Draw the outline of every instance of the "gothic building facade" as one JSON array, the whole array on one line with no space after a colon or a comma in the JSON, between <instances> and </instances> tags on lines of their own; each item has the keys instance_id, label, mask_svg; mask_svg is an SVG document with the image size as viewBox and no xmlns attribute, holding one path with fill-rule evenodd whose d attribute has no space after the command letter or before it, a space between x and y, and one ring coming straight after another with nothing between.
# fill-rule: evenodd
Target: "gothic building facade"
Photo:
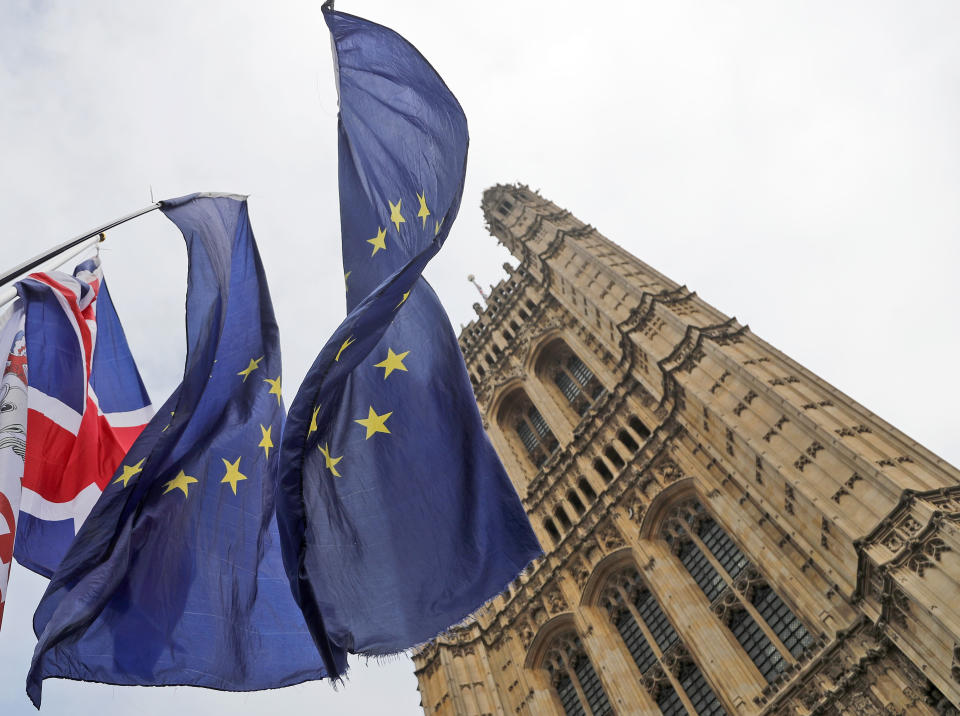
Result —
<instances>
[{"instance_id":1,"label":"gothic building facade","mask_svg":"<svg viewBox=\"0 0 960 716\"><path fill-rule=\"evenodd\" d=\"M459 337L482 415L546 553L474 617L417 652L414 661L425 714L923 714L956 714L960 694L960 472L729 318L560 208L523 186L498 186L485 191L482 204L490 231L520 260Z\"/></svg>"}]
</instances>

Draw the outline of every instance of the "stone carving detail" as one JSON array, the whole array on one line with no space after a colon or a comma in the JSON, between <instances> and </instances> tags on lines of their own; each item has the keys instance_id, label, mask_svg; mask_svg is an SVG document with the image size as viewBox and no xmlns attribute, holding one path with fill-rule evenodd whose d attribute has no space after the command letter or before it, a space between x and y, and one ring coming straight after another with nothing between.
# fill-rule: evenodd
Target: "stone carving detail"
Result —
<instances>
[{"instance_id":1,"label":"stone carving detail","mask_svg":"<svg viewBox=\"0 0 960 716\"><path fill-rule=\"evenodd\" d=\"M917 520L908 514L903 517L899 522L893 525L890 532L885 538L881 540L881 544L896 553L905 546L907 542L919 532L922 526Z\"/></svg>"},{"instance_id":2,"label":"stone carving detail","mask_svg":"<svg viewBox=\"0 0 960 716\"><path fill-rule=\"evenodd\" d=\"M907 627L907 618L910 614L910 610L909 599L903 591L894 586L891 591L889 605L888 603L890 620L901 627Z\"/></svg>"},{"instance_id":3,"label":"stone carving detail","mask_svg":"<svg viewBox=\"0 0 960 716\"><path fill-rule=\"evenodd\" d=\"M955 642L953 647L952 654L951 677L955 682L960 683L960 643Z\"/></svg>"},{"instance_id":4,"label":"stone carving detail","mask_svg":"<svg viewBox=\"0 0 960 716\"><path fill-rule=\"evenodd\" d=\"M832 500L839 504L840 498L846 495L850 494L844 487L840 487L831 497Z\"/></svg>"},{"instance_id":5,"label":"stone carving detail","mask_svg":"<svg viewBox=\"0 0 960 716\"><path fill-rule=\"evenodd\" d=\"M566 603L558 587L554 587L546 594L545 601L547 607L551 613L556 614L566 610Z\"/></svg>"},{"instance_id":6,"label":"stone carving detail","mask_svg":"<svg viewBox=\"0 0 960 716\"><path fill-rule=\"evenodd\" d=\"M597 529L597 538L604 550L608 552L625 546L625 541L613 523L607 522Z\"/></svg>"},{"instance_id":7,"label":"stone carving detail","mask_svg":"<svg viewBox=\"0 0 960 716\"><path fill-rule=\"evenodd\" d=\"M571 569L571 573L579 589L582 589L589 578L590 574L590 570L589 565L582 560L577 560Z\"/></svg>"},{"instance_id":8,"label":"stone carving detail","mask_svg":"<svg viewBox=\"0 0 960 716\"><path fill-rule=\"evenodd\" d=\"M661 479L664 484L668 484L685 476L677 464L671 460L665 460L654 468L656 473Z\"/></svg>"}]
</instances>

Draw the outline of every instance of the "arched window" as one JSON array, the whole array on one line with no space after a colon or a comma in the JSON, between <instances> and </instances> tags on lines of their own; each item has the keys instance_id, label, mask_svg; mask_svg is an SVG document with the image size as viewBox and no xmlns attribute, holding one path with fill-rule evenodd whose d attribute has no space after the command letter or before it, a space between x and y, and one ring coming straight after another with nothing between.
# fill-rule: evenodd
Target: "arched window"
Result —
<instances>
[{"instance_id":1,"label":"arched window","mask_svg":"<svg viewBox=\"0 0 960 716\"><path fill-rule=\"evenodd\" d=\"M540 467L558 446L558 442L546 421L521 388L517 389L506 399L498 412L498 420L501 430L508 436L512 432L516 435L522 448L536 467Z\"/></svg>"},{"instance_id":2,"label":"arched window","mask_svg":"<svg viewBox=\"0 0 960 716\"><path fill-rule=\"evenodd\" d=\"M604 450L604 454L614 466L618 470L623 468L625 464L623 459L615 449L613 446L609 446Z\"/></svg>"},{"instance_id":3,"label":"arched window","mask_svg":"<svg viewBox=\"0 0 960 716\"><path fill-rule=\"evenodd\" d=\"M629 454L634 454L639 450L639 446L626 430L620 430L617 437L627 450Z\"/></svg>"},{"instance_id":4,"label":"arched window","mask_svg":"<svg viewBox=\"0 0 960 716\"><path fill-rule=\"evenodd\" d=\"M546 518L543 522L544 528L554 542L554 544L558 544L560 542L561 538L560 534L552 519Z\"/></svg>"},{"instance_id":5,"label":"arched window","mask_svg":"<svg viewBox=\"0 0 960 716\"><path fill-rule=\"evenodd\" d=\"M554 515L565 531L568 531L572 526L571 521L562 506L558 504L554 511Z\"/></svg>"},{"instance_id":6,"label":"arched window","mask_svg":"<svg viewBox=\"0 0 960 716\"><path fill-rule=\"evenodd\" d=\"M577 487L587 500L591 502L595 500L597 496L591 485L589 483L585 478L581 477L577 484Z\"/></svg>"},{"instance_id":7,"label":"arched window","mask_svg":"<svg viewBox=\"0 0 960 716\"><path fill-rule=\"evenodd\" d=\"M582 515L584 513L585 509L584 505L577 494L573 489L567 492L567 499L570 503L578 516Z\"/></svg>"},{"instance_id":8,"label":"arched window","mask_svg":"<svg viewBox=\"0 0 960 716\"><path fill-rule=\"evenodd\" d=\"M688 713L676 688L681 689L696 707L695 713L716 716L726 713L719 701L686 649L654 595L648 590L635 566L630 565L612 576L600 597L600 605L605 608L643 678L642 683L663 713L684 715Z\"/></svg>"},{"instance_id":9,"label":"arched window","mask_svg":"<svg viewBox=\"0 0 960 716\"><path fill-rule=\"evenodd\" d=\"M569 716L606 716L614 713L600 681L578 637L574 634L567 634L559 639L557 644L545 655L544 667L550 675L552 684L556 691L565 714Z\"/></svg>"},{"instance_id":10,"label":"arched window","mask_svg":"<svg viewBox=\"0 0 960 716\"><path fill-rule=\"evenodd\" d=\"M664 522L661 534L711 603L766 680L772 682L787 666L787 653L796 660L814 645L814 640L802 622L764 580L736 544L698 500L690 499L678 505ZM754 617L758 615L767 624L787 650L774 643ZM717 570L707 553L716 560L723 572ZM755 609L752 613L747 603Z\"/></svg>"},{"instance_id":11,"label":"arched window","mask_svg":"<svg viewBox=\"0 0 960 716\"><path fill-rule=\"evenodd\" d=\"M631 416L628 422L631 429L641 438L645 440L650 437L651 431L635 416Z\"/></svg>"},{"instance_id":12,"label":"arched window","mask_svg":"<svg viewBox=\"0 0 960 716\"><path fill-rule=\"evenodd\" d=\"M584 415L598 396L603 392L603 386L586 365L567 345L561 338L557 338L544 347L539 354L536 371L539 376L548 384L552 383L565 401L569 404L578 415Z\"/></svg>"},{"instance_id":13,"label":"arched window","mask_svg":"<svg viewBox=\"0 0 960 716\"><path fill-rule=\"evenodd\" d=\"M608 483L612 480L613 476L606 464L601 458L596 458L592 464L605 483Z\"/></svg>"}]
</instances>

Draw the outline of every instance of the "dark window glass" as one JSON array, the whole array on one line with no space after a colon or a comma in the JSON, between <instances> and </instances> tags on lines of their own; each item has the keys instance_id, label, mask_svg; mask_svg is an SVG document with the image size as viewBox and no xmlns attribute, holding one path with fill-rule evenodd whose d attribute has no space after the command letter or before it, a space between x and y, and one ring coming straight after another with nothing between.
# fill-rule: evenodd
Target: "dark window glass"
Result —
<instances>
[{"instance_id":1,"label":"dark window glass","mask_svg":"<svg viewBox=\"0 0 960 716\"><path fill-rule=\"evenodd\" d=\"M650 436L650 431L635 415L630 417L629 424L636 434L645 439Z\"/></svg>"},{"instance_id":2,"label":"dark window glass","mask_svg":"<svg viewBox=\"0 0 960 716\"><path fill-rule=\"evenodd\" d=\"M681 545L679 555L681 561L711 603L725 588L725 583L706 557L696 544L689 540L685 540Z\"/></svg>"},{"instance_id":3,"label":"dark window glass","mask_svg":"<svg viewBox=\"0 0 960 716\"><path fill-rule=\"evenodd\" d=\"M565 530L568 530L573 526L568 516L561 506L558 505L554 512L554 515Z\"/></svg>"},{"instance_id":4,"label":"dark window glass","mask_svg":"<svg viewBox=\"0 0 960 716\"><path fill-rule=\"evenodd\" d=\"M679 697L673 688L668 682L661 685L657 700L657 705L661 712L665 716L687 716L687 712Z\"/></svg>"},{"instance_id":5,"label":"dark window glass","mask_svg":"<svg viewBox=\"0 0 960 716\"><path fill-rule=\"evenodd\" d=\"M748 564L748 561L742 552L722 528L711 518L706 518L699 524L698 535L713 555L732 578L736 578Z\"/></svg>"},{"instance_id":6,"label":"dark window glass","mask_svg":"<svg viewBox=\"0 0 960 716\"><path fill-rule=\"evenodd\" d=\"M613 476L609 469L603 461L602 459L598 458L594 460L594 467L605 483L611 482Z\"/></svg>"},{"instance_id":7,"label":"dark window glass","mask_svg":"<svg viewBox=\"0 0 960 716\"><path fill-rule=\"evenodd\" d=\"M590 380L594 377L592 373L578 357L571 355L567 361L567 366L581 386L587 386Z\"/></svg>"},{"instance_id":8,"label":"dark window glass","mask_svg":"<svg viewBox=\"0 0 960 716\"><path fill-rule=\"evenodd\" d=\"M559 543L560 539L560 534L554 523L551 519L547 518L543 523L544 527L548 533L555 543Z\"/></svg>"},{"instance_id":9,"label":"dark window glass","mask_svg":"<svg viewBox=\"0 0 960 716\"><path fill-rule=\"evenodd\" d=\"M567 499L570 503L576 512L578 516L583 514L585 510L584 506L578 495L572 490L567 493Z\"/></svg>"},{"instance_id":10,"label":"dark window glass","mask_svg":"<svg viewBox=\"0 0 960 716\"><path fill-rule=\"evenodd\" d=\"M546 422L537 409L531 406L528 411L528 416L530 421L540 437L545 437L552 434Z\"/></svg>"},{"instance_id":11,"label":"dark window glass","mask_svg":"<svg viewBox=\"0 0 960 716\"><path fill-rule=\"evenodd\" d=\"M775 592L769 586L763 586L754 590L752 602L761 616L774 631L790 652L795 658L799 658L813 643L813 639L803 624Z\"/></svg>"},{"instance_id":12,"label":"dark window glass","mask_svg":"<svg viewBox=\"0 0 960 716\"><path fill-rule=\"evenodd\" d=\"M565 372L558 370L554 376L554 380L563 395L570 403L574 403L580 394L580 388L572 378Z\"/></svg>"},{"instance_id":13,"label":"dark window glass","mask_svg":"<svg viewBox=\"0 0 960 716\"><path fill-rule=\"evenodd\" d=\"M620 430L618 437L622 444L627 448L628 452L633 453L637 452L639 447L635 440L624 430Z\"/></svg>"},{"instance_id":14,"label":"dark window glass","mask_svg":"<svg viewBox=\"0 0 960 716\"><path fill-rule=\"evenodd\" d=\"M577 485L581 492L587 500L592 501L596 499L596 494L586 478L582 478L578 481Z\"/></svg>"},{"instance_id":15,"label":"dark window glass","mask_svg":"<svg viewBox=\"0 0 960 716\"><path fill-rule=\"evenodd\" d=\"M623 468L625 464L624 461L616 451L613 447L607 447L604 453L606 456L617 469Z\"/></svg>"},{"instance_id":16,"label":"dark window glass","mask_svg":"<svg viewBox=\"0 0 960 716\"><path fill-rule=\"evenodd\" d=\"M657 602L651 593L645 589L638 592L635 597L634 604L661 651L664 652L678 640L678 636Z\"/></svg>"},{"instance_id":17,"label":"dark window glass","mask_svg":"<svg viewBox=\"0 0 960 716\"><path fill-rule=\"evenodd\" d=\"M756 622L746 611L741 609L734 613L729 623L729 628L768 683L774 681L783 670L785 666L783 657Z\"/></svg>"},{"instance_id":18,"label":"dark window glass","mask_svg":"<svg viewBox=\"0 0 960 716\"><path fill-rule=\"evenodd\" d=\"M691 660L682 663L677 672L677 677L688 698L694 707L694 712L699 716L726 716L726 712L714 693L704 678L699 668Z\"/></svg>"},{"instance_id":19,"label":"dark window glass","mask_svg":"<svg viewBox=\"0 0 960 716\"><path fill-rule=\"evenodd\" d=\"M582 707L574 684L567 674L564 672L558 675L555 681L555 687L566 716L585 716L585 712Z\"/></svg>"},{"instance_id":20,"label":"dark window glass","mask_svg":"<svg viewBox=\"0 0 960 716\"><path fill-rule=\"evenodd\" d=\"M533 455L539 444L539 440L530 425L525 421L521 420L517 425L516 429L521 441L529 454Z\"/></svg>"},{"instance_id":21,"label":"dark window glass","mask_svg":"<svg viewBox=\"0 0 960 716\"><path fill-rule=\"evenodd\" d=\"M605 716L613 713L601 683L591 663L585 654L581 653L576 658L572 666L582 689L588 705L595 716Z\"/></svg>"},{"instance_id":22,"label":"dark window glass","mask_svg":"<svg viewBox=\"0 0 960 716\"><path fill-rule=\"evenodd\" d=\"M641 673L643 673L657 661L655 655L630 611L622 608L616 619L615 624L627 648Z\"/></svg>"}]
</instances>

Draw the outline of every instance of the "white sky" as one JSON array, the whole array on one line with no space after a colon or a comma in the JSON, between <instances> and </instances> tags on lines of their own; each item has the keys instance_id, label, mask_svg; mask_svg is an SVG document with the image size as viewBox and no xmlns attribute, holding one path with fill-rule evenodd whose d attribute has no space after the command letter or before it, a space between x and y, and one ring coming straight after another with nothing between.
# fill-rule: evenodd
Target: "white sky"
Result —
<instances>
[{"instance_id":1,"label":"white sky","mask_svg":"<svg viewBox=\"0 0 960 716\"><path fill-rule=\"evenodd\" d=\"M960 260L960 5L954 1L786 2L460 2L341 0L339 8L391 26L412 41L437 68L466 109L472 147L461 214L444 249L427 272L456 326L469 321L477 294L464 277L472 271L484 285L499 281L507 254L484 232L479 204L482 189L496 182L525 181L658 269L677 280L954 464L960 464L957 308L955 280ZM281 331L288 401L319 349L344 315L336 185L336 98L320 1L2 1L0 12L0 269L151 201L197 191L251 193L251 216L271 286ZM400 658L381 666L355 666L351 680L337 693L324 683L244 696L179 687L150 690L47 681L44 712L78 714L263 713L416 714L419 700L409 660ZM183 242L163 217L155 213L111 233L103 253L107 279L152 396L158 405L182 375L185 266ZM22 685L35 641L28 623L45 581L15 567L0 642L0 713L32 713Z\"/></svg>"}]
</instances>

